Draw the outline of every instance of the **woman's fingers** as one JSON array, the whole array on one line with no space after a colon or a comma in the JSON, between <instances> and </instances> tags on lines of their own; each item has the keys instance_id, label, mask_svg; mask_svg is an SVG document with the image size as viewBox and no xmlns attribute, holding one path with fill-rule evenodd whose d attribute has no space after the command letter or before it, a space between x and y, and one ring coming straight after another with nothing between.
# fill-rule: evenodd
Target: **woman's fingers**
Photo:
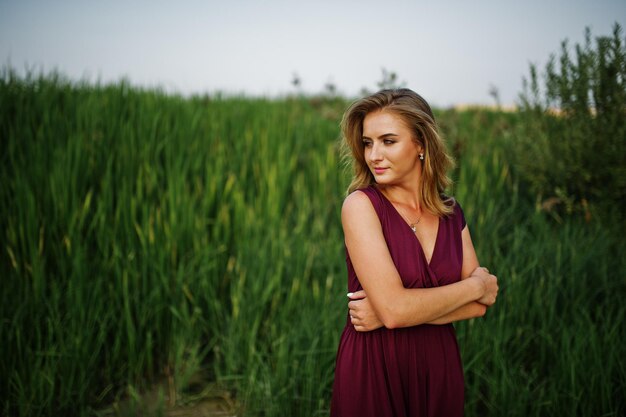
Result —
<instances>
[{"instance_id":1,"label":"woman's fingers","mask_svg":"<svg viewBox=\"0 0 626 417\"><path fill-rule=\"evenodd\" d=\"M470 275L478 276L483 277L486 275L489 275L489 270L485 267L477 266L475 269Z\"/></svg>"},{"instance_id":2,"label":"woman's fingers","mask_svg":"<svg viewBox=\"0 0 626 417\"><path fill-rule=\"evenodd\" d=\"M350 317L355 318L361 318L361 310L357 307L359 307L358 304L353 304L355 305L349 306L349 311Z\"/></svg>"},{"instance_id":3,"label":"woman's fingers","mask_svg":"<svg viewBox=\"0 0 626 417\"><path fill-rule=\"evenodd\" d=\"M362 327L363 323L364 324L362 319L354 313L350 312L350 318L352 325L354 325L356 329L357 326Z\"/></svg>"},{"instance_id":4,"label":"woman's fingers","mask_svg":"<svg viewBox=\"0 0 626 417\"><path fill-rule=\"evenodd\" d=\"M348 293L347 295L351 300L355 300L362 299L366 297L366 294L364 290L360 290L352 293Z\"/></svg>"},{"instance_id":5,"label":"woman's fingers","mask_svg":"<svg viewBox=\"0 0 626 417\"><path fill-rule=\"evenodd\" d=\"M350 320L356 330L361 332L371 331L383 326L381 321L379 320L371 306L364 290L360 290L353 293L349 293L348 297L352 300L348 302Z\"/></svg>"},{"instance_id":6,"label":"woman's fingers","mask_svg":"<svg viewBox=\"0 0 626 417\"><path fill-rule=\"evenodd\" d=\"M498 287L498 282L497 277L489 272L488 268L479 266L473 271L471 275L475 276L482 279L484 285L485 291L484 295L478 301L483 304L489 306L493 305L495 303L499 288Z\"/></svg>"},{"instance_id":7,"label":"woman's fingers","mask_svg":"<svg viewBox=\"0 0 626 417\"><path fill-rule=\"evenodd\" d=\"M363 327L364 323L364 319L363 312L359 307L360 307L358 301L353 301L353 306L351 306L349 310L349 314L351 321L352 325L359 326Z\"/></svg>"},{"instance_id":8,"label":"woman's fingers","mask_svg":"<svg viewBox=\"0 0 626 417\"><path fill-rule=\"evenodd\" d=\"M499 291L498 280L496 276L492 274L489 274L483 277L483 281L485 285L485 294L477 301L487 306L493 305L496 301L497 296Z\"/></svg>"},{"instance_id":9,"label":"woman's fingers","mask_svg":"<svg viewBox=\"0 0 626 417\"><path fill-rule=\"evenodd\" d=\"M348 302L349 313L352 320L353 324L355 319L360 319L360 313L359 315L360 308L362 301L366 296L365 291L361 290L353 293L348 293L347 296L352 300Z\"/></svg>"}]
</instances>

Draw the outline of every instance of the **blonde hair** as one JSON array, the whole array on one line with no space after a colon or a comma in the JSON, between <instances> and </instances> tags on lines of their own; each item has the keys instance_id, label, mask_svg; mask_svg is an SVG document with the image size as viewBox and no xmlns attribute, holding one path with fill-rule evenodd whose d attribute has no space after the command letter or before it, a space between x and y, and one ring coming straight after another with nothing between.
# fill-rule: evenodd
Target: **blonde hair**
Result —
<instances>
[{"instance_id":1,"label":"blonde hair","mask_svg":"<svg viewBox=\"0 0 626 417\"><path fill-rule=\"evenodd\" d=\"M447 151L444 141L440 135L431 109L427 102L419 95L410 89L402 88L392 90L386 89L356 101L344 113L341 125L343 140L344 158L351 161L353 172L352 179L348 189L349 193L376 183L375 179L369 168L364 156L364 145L362 140L363 128L363 121L366 115L372 112L383 110L391 112L399 116L414 133L414 140L424 148L424 158L422 162L421 189L421 201L425 209L440 217L451 214L453 210L453 199L444 196L443 191L452 183L446 172L454 166L454 161Z\"/></svg>"}]
</instances>

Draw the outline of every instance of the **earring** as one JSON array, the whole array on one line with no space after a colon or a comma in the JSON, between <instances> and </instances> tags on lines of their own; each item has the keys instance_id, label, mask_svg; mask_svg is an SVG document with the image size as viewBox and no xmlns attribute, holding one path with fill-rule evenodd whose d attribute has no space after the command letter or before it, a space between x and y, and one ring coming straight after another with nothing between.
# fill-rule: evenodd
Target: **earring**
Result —
<instances>
[{"instance_id":1,"label":"earring","mask_svg":"<svg viewBox=\"0 0 626 417\"><path fill-rule=\"evenodd\" d=\"M423 161L424 159L424 154L422 153L419 154L419 159Z\"/></svg>"}]
</instances>

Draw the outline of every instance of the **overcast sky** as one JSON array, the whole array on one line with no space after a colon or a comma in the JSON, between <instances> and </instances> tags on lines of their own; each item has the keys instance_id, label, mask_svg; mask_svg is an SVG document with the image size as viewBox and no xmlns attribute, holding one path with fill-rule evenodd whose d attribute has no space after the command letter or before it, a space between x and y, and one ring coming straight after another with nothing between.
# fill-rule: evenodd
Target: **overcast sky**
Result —
<instances>
[{"instance_id":1,"label":"overcast sky","mask_svg":"<svg viewBox=\"0 0 626 417\"><path fill-rule=\"evenodd\" d=\"M186 94L219 91L252 95L276 95L295 91L291 83L295 73L302 79L302 91L310 93L321 92L329 81L344 95L356 96L362 88L375 89L384 68L397 73L400 79L437 107L463 103L494 104L488 90L495 85L503 104L513 104L521 90L521 81L531 61L543 67L550 53L559 51L561 41L567 38L573 43L583 41L585 27L589 26L594 36L609 35L616 21L626 30L626 0L427 1L381 0L340 1L227 0L219 1L98 1L0 0L0 60L20 71L27 67L48 70L57 69L71 78L107 82L126 77L135 85L162 87L166 90Z\"/></svg>"}]
</instances>

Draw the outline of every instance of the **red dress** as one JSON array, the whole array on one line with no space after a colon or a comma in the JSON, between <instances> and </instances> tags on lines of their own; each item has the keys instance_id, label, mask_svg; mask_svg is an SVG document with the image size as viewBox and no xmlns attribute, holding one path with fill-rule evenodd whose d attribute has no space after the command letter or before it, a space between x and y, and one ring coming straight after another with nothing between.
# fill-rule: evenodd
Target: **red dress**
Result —
<instances>
[{"instance_id":1,"label":"red dress","mask_svg":"<svg viewBox=\"0 0 626 417\"><path fill-rule=\"evenodd\" d=\"M464 397L464 382L462 365L453 324L439 325L425 324L406 328L392 329L381 328L370 332L356 332L348 317L340 342L337 354L331 411L331 417L388 417L441 416L450 417L463 415ZM463 255L461 233L465 225L463 213L459 205L455 203L454 214L440 219L437 237L429 265L417 238L389 200L374 185L361 190L369 197L381 223L384 236L393 261L401 277L405 288L420 288L446 285L460 281ZM346 258L348 274L348 291L354 292L362 289L346 249Z\"/></svg>"}]
</instances>

